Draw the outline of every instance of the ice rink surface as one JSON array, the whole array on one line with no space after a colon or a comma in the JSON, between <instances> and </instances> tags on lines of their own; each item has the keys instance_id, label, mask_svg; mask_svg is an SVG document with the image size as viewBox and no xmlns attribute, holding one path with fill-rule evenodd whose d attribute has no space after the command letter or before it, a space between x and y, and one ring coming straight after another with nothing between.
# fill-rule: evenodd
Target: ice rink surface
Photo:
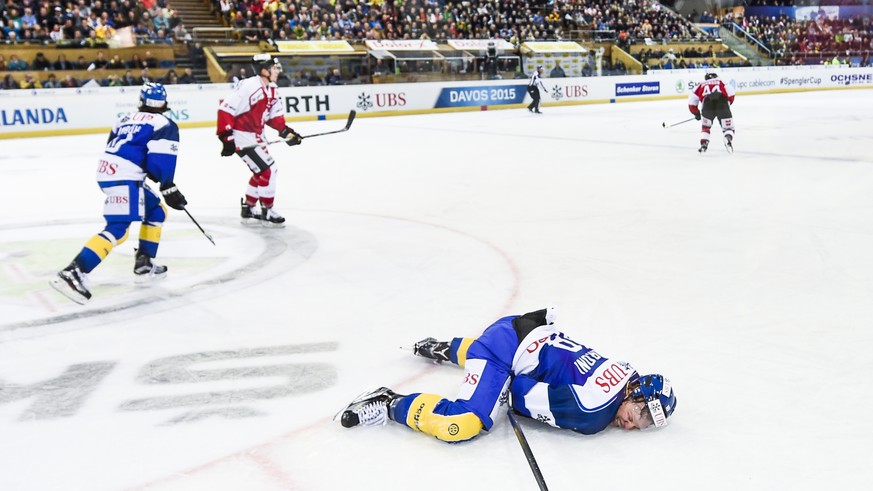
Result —
<instances>
[{"instance_id":1,"label":"ice rink surface","mask_svg":"<svg viewBox=\"0 0 873 491\"><path fill-rule=\"evenodd\" d=\"M272 146L281 170L276 208L289 220L285 230L258 230L238 224L238 202L249 174L237 158L222 158L212 129L184 129L176 182L189 201L189 210L217 240L212 246L182 213L170 210L159 256L172 276L158 285L134 286L131 271L138 227L91 276L93 301L81 308L50 289L46 284L102 226L102 196L92 178L106 135L3 141L0 168L6 202L0 214L0 490L203 490L478 489L531 490L537 487L506 417L476 440L452 446L397 425L344 429L331 417L362 390L383 384L403 393L426 391L453 397L461 381L460 368L432 365L401 348L425 337L475 336L497 318L557 304L560 329L602 354L672 378L679 402L667 428L645 432L610 429L592 437L554 429L523 418L521 423L550 489L745 490L861 489L869 485L873 357L873 90L737 97L735 154L729 156L717 137L706 155L697 155L698 122L662 129L689 116L683 101L545 108L542 116L511 110L382 118L360 116L348 133L307 140L299 147ZM303 135L340 128L341 120L295 124Z\"/></svg>"}]
</instances>

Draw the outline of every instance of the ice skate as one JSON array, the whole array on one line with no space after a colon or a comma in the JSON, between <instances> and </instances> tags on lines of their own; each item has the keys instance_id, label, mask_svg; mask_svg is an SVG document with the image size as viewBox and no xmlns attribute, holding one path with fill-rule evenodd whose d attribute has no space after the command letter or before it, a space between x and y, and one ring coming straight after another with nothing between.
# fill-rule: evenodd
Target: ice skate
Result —
<instances>
[{"instance_id":1,"label":"ice skate","mask_svg":"<svg viewBox=\"0 0 873 491\"><path fill-rule=\"evenodd\" d=\"M57 291L76 303L84 305L90 300L91 294L88 288L86 274L81 271L74 261L67 267L58 273L56 278L50 281L50 285Z\"/></svg>"},{"instance_id":2,"label":"ice skate","mask_svg":"<svg viewBox=\"0 0 873 491\"><path fill-rule=\"evenodd\" d=\"M726 149L729 153L733 153L734 151L732 144L732 136L730 135L725 135L724 142Z\"/></svg>"},{"instance_id":3,"label":"ice skate","mask_svg":"<svg viewBox=\"0 0 873 491\"><path fill-rule=\"evenodd\" d=\"M272 207L268 208L262 207L261 220L264 226L277 228L284 227L285 218L280 215L274 211Z\"/></svg>"},{"instance_id":4,"label":"ice skate","mask_svg":"<svg viewBox=\"0 0 873 491\"><path fill-rule=\"evenodd\" d=\"M708 141L704 141L700 143L702 144L698 150L699 154L700 152L701 154L706 152L708 148Z\"/></svg>"},{"instance_id":5,"label":"ice skate","mask_svg":"<svg viewBox=\"0 0 873 491\"><path fill-rule=\"evenodd\" d=\"M343 427L348 428L360 425L367 426L386 424L389 418L388 413L388 406L398 395L386 387L382 387L377 389L368 391L361 394L340 412L334 419L339 418Z\"/></svg>"},{"instance_id":6,"label":"ice skate","mask_svg":"<svg viewBox=\"0 0 873 491\"><path fill-rule=\"evenodd\" d=\"M151 257L144 254L137 254L134 267L135 281L137 283L145 283L166 278L166 274L168 269L166 266L154 264Z\"/></svg>"},{"instance_id":7,"label":"ice skate","mask_svg":"<svg viewBox=\"0 0 873 491\"><path fill-rule=\"evenodd\" d=\"M427 358L432 360L438 364L451 361L449 355L450 343L437 341L436 338L428 337L414 344L413 351L415 355Z\"/></svg>"},{"instance_id":8,"label":"ice skate","mask_svg":"<svg viewBox=\"0 0 873 491\"><path fill-rule=\"evenodd\" d=\"M241 222L246 225L254 225L261 226L261 214L254 211L252 206L248 206L244 198L241 198Z\"/></svg>"}]
</instances>

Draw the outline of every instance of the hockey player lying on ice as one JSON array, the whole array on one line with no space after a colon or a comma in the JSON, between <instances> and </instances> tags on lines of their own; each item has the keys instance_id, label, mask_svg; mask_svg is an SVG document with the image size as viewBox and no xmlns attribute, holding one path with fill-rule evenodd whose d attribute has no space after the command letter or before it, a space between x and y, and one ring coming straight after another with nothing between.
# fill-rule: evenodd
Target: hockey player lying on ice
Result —
<instances>
[{"instance_id":1,"label":"hockey player lying on ice","mask_svg":"<svg viewBox=\"0 0 873 491\"><path fill-rule=\"evenodd\" d=\"M447 442L458 442L474 438L483 430L490 430L507 395L511 396L511 406L516 412L555 427L569 429L585 434L596 434L611 425L626 429L664 427L675 409L676 398L669 381L659 374L640 375L630 364L606 358L592 349L573 341L553 327L555 309L549 308L517 316L507 316L496 321L477 338L455 338L450 342L439 342L432 337L415 344L414 354L440 362L448 361L464 367L466 371L457 399L453 401L431 394L415 393L402 396L385 387L360 395L339 414L343 427L383 424L389 419Z\"/></svg>"}]
</instances>

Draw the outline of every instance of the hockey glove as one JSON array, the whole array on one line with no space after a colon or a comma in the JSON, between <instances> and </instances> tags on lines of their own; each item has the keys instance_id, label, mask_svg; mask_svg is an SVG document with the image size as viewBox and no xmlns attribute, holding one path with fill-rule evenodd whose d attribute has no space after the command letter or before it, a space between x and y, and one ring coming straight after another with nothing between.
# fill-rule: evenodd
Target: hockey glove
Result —
<instances>
[{"instance_id":1,"label":"hockey glove","mask_svg":"<svg viewBox=\"0 0 873 491\"><path fill-rule=\"evenodd\" d=\"M161 192L167 205L176 210L183 210L187 204L187 202L184 196L178 189L174 183L171 182L161 186Z\"/></svg>"},{"instance_id":2,"label":"hockey glove","mask_svg":"<svg viewBox=\"0 0 873 491\"><path fill-rule=\"evenodd\" d=\"M694 116L697 121L700 121L701 119L701 113L695 113Z\"/></svg>"},{"instance_id":3,"label":"hockey glove","mask_svg":"<svg viewBox=\"0 0 873 491\"><path fill-rule=\"evenodd\" d=\"M302 143L302 137L289 127L285 127L284 129L279 132L279 136L286 141L286 145L293 146L298 145Z\"/></svg>"},{"instance_id":4,"label":"hockey glove","mask_svg":"<svg viewBox=\"0 0 873 491\"><path fill-rule=\"evenodd\" d=\"M225 157L233 155L235 153L236 149L232 131L227 131L217 136L222 141L223 145L221 152L221 156Z\"/></svg>"}]
</instances>

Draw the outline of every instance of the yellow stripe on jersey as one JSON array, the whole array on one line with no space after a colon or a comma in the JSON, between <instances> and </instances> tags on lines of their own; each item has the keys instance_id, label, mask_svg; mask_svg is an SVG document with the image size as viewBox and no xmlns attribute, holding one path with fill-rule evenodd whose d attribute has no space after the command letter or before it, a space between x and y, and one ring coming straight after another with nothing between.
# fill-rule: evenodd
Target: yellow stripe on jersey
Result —
<instances>
[{"instance_id":1,"label":"yellow stripe on jersey","mask_svg":"<svg viewBox=\"0 0 873 491\"><path fill-rule=\"evenodd\" d=\"M115 245L119 245L123 243L128 239L129 235L129 227L125 230L125 234L120 239L116 240Z\"/></svg>"},{"instance_id":2,"label":"yellow stripe on jersey","mask_svg":"<svg viewBox=\"0 0 873 491\"><path fill-rule=\"evenodd\" d=\"M92 251L99 257L101 261L105 259L114 247L114 243L106 238L101 234L97 234L87 241L84 247Z\"/></svg>"},{"instance_id":3,"label":"yellow stripe on jersey","mask_svg":"<svg viewBox=\"0 0 873 491\"><path fill-rule=\"evenodd\" d=\"M144 222L140 228L140 232L139 236L140 240L144 240L150 242L159 243L161 238L162 228L161 226L148 225Z\"/></svg>"},{"instance_id":4,"label":"yellow stripe on jersey","mask_svg":"<svg viewBox=\"0 0 873 491\"><path fill-rule=\"evenodd\" d=\"M448 442L458 442L471 439L478 435L483 426L479 418L471 412L455 415L446 416L433 413L435 406L442 399L439 395L427 394L419 394L411 404L406 423L410 428L435 437L440 440Z\"/></svg>"},{"instance_id":5,"label":"yellow stripe on jersey","mask_svg":"<svg viewBox=\"0 0 873 491\"><path fill-rule=\"evenodd\" d=\"M475 338L463 338L461 342L457 351L457 355L458 363L461 367L464 367L466 362L467 352L470 346L475 340Z\"/></svg>"}]
</instances>

